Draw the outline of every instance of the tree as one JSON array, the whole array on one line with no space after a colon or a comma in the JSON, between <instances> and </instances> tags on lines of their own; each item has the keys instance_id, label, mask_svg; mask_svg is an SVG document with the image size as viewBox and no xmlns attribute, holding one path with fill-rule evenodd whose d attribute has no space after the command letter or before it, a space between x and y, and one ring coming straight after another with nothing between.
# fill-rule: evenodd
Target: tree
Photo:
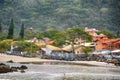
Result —
<instances>
[{"instance_id":1,"label":"tree","mask_svg":"<svg viewBox=\"0 0 120 80\"><path fill-rule=\"evenodd\" d=\"M104 29L99 32L97 33L99 34L103 34L109 37L110 38L114 38L115 36L111 31Z\"/></svg>"},{"instance_id":2,"label":"tree","mask_svg":"<svg viewBox=\"0 0 120 80\"><path fill-rule=\"evenodd\" d=\"M2 26L0 22L0 33L2 33Z\"/></svg>"},{"instance_id":3,"label":"tree","mask_svg":"<svg viewBox=\"0 0 120 80\"><path fill-rule=\"evenodd\" d=\"M17 27L21 21L25 22L27 26L35 26L35 27L37 31L51 29L60 29L62 30L71 27L77 26L92 27L100 29L104 28L104 27L111 30L112 31L119 31L120 19L120 0L0 0L0 19L4 19L4 20L3 24L7 24L9 18L11 17L15 17L17 19L15 20Z\"/></svg>"},{"instance_id":4,"label":"tree","mask_svg":"<svg viewBox=\"0 0 120 80\"><path fill-rule=\"evenodd\" d=\"M82 50L85 54L86 57L88 57L88 53L93 51L93 49L89 47L84 47Z\"/></svg>"},{"instance_id":5,"label":"tree","mask_svg":"<svg viewBox=\"0 0 120 80\"><path fill-rule=\"evenodd\" d=\"M0 22L0 40L2 40L6 39L7 35L6 37L7 34L7 31L5 30L3 30L2 25Z\"/></svg>"},{"instance_id":6,"label":"tree","mask_svg":"<svg viewBox=\"0 0 120 80\"><path fill-rule=\"evenodd\" d=\"M88 53L93 51L93 49L89 47L85 47L82 49L84 53Z\"/></svg>"},{"instance_id":7,"label":"tree","mask_svg":"<svg viewBox=\"0 0 120 80\"><path fill-rule=\"evenodd\" d=\"M11 19L10 26L9 27L8 34L7 38L10 39L12 39L14 34L14 23L13 19Z\"/></svg>"},{"instance_id":8,"label":"tree","mask_svg":"<svg viewBox=\"0 0 120 80\"><path fill-rule=\"evenodd\" d=\"M68 40L69 41L70 41L72 49L73 54L74 52L74 41L76 38L80 38L78 39L82 38L82 40L87 41L92 41L92 36L91 36L81 28L77 27L79 28L71 28L66 30L66 36Z\"/></svg>"},{"instance_id":9,"label":"tree","mask_svg":"<svg viewBox=\"0 0 120 80\"><path fill-rule=\"evenodd\" d=\"M110 2L110 7L111 5L110 11L110 15L112 15L110 19L112 24L113 22L114 24L114 26L112 30L114 30L119 31L120 27L120 0L109 0ZM114 29L115 28L117 29Z\"/></svg>"},{"instance_id":10,"label":"tree","mask_svg":"<svg viewBox=\"0 0 120 80\"><path fill-rule=\"evenodd\" d=\"M52 30L47 30L39 34L38 38L45 38L46 37L51 39L55 41L54 44L56 46L62 46L65 42L65 35L64 31L54 30L56 29L50 29Z\"/></svg>"},{"instance_id":11,"label":"tree","mask_svg":"<svg viewBox=\"0 0 120 80\"><path fill-rule=\"evenodd\" d=\"M3 30L1 34L0 35L0 40L5 40L7 36L8 32L7 34L7 30Z\"/></svg>"},{"instance_id":12,"label":"tree","mask_svg":"<svg viewBox=\"0 0 120 80\"><path fill-rule=\"evenodd\" d=\"M3 5L4 1L5 0L0 0L0 4L1 2Z\"/></svg>"},{"instance_id":13,"label":"tree","mask_svg":"<svg viewBox=\"0 0 120 80\"><path fill-rule=\"evenodd\" d=\"M66 30L66 33L67 39L73 42L75 42L73 41L77 38L82 38L84 40L88 41L92 41L92 36L91 36L81 28L70 28Z\"/></svg>"},{"instance_id":14,"label":"tree","mask_svg":"<svg viewBox=\"0 0 120 80\"><path fill-rule=\"evenodd\" d=\"M37 45L31 42L21 41L17 41L15 44L15 46L18 46L18 49L24 52L24 51L28 51L27 52L30 56L34 54L32 53L37 53L35 52L40 50L40 49ZM31 49L32 49L32 50L31 51Z\"/></svg>"},{"instance_id":15,"label":"tree","mask_svg":"<svg viewBox=\"0 0 120 80\"><path fill-rule=\"evenodd\" d=\"M21 27L20 34L19 34L22 40L24 37L24 24L22 24Z\"/></svg>"},{"instance_id":16,"label":"tree","mask_svg":"<svg viewBox=\"0 0 120 80\"><path fill-rule=\"evenodd\" d=\"M116 37L120 37L120 31L117 31L116 36Z\"/></svg>"},{"instance_id":17,"label":"tree","mask_svg":"<svg viewBox=\"0 0 120 80\"><path fill-rule=\"evenodd\" d=\"M12 41L13 40L3 40L1 41L0 42L0 52L5 52L6 50L10 50L11 45Z\"/></svg>"}]
</instances>

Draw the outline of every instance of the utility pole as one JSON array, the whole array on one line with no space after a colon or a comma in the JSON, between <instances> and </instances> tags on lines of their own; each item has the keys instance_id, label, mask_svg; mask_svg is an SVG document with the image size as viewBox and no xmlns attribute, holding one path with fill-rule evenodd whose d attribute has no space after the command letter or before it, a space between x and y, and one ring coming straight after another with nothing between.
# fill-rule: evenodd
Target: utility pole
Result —
<instances>
[{"instance_id":1,"label":"utility pole","mask_svg":"<svg viewBox=\"0 0 120 80\"><path fill-rule=\"evenodd\" d=\"M73 55L75 50L74 49L74 42L71 42L72 51Z\"/></svg>"},{"instance_id":2,"label":"utility pole","mask_svg":"<svg viewBox=\"0 0 120 80\"><path fill-rule=\"evenodd\" d=\"M113 59L113 56L111 52L112 50L112 42L110 42L109 46L110 50L110 54Z\"/></svg>"},{"instance_id":3,"label":"utility pole","mask_svg":"<svg viewBox=\"0 0 120 80\"><path fill-rule=\"evenodd\" d=\"M34 41L31 40L30 52L30 58L32 55L32 42ZM31 26L29 29L31 32L32 35L33 28Z\"/></svg>"}]
</instances>

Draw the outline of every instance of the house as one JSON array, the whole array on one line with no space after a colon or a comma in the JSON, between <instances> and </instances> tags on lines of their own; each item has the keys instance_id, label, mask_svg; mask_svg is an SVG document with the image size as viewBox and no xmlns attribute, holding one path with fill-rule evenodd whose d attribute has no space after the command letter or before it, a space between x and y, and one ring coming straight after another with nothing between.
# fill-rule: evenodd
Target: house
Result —
<instances>
[{"instance_id":1,"label":"house","mask_svg":"<svg viewBox=\"0 0 120 80\"><path fill-rule=\"evenodd\" d=\"M85 31L86 32L87 32L93 37L94 37L98 36L97 32L100 31L94 28L87 28L86 26Z\"/></svg>"},{"instance_id":2,"label":"house","mask_svg":"<svg viewBox=\"0 0 120 80\"><path fill-rule=\"evenodd\" d=\"M107 49L111 50L109 49L120 49L120 38L111 39L107 36L103 34L99 34L98 36L97 32L100 31L95 29L96 28L85 28L85 31L89 33L93 38L93 42L97 45L95 45L95 50Z\"/></svg>"},{"instance_id":3,"label":"house","mask_svg":"<svg viewBox=\"0 0 120 80\"><path fill-rule=\"evenodd\" d=\"M85 47L89 47L94 49L95 47L95 45L91 43L83 43L79 44L75 44L74 46L70 45L68 45L62 48L62 50L67 52L72 53L74 51L75 54L83 54L84 53L82 49Z\"/></svg>"},{"instance_id":4,"label":"house","mask_svg":"<svg viewBox=\"0 0 120 80\"><path fill-rule=\"evenodd\" d=\"M51 54L51 52L62 52L62 49L58 47L51 45L47 45L43 48L40 49L45 52L47 54Z\"/></svg>"},{"instance_id":5,"label":"house","mask_svg":"<svg viewBox=\"0 0 120 80\"><path fill-rule=\"evenodd\" d=\"M35 37L33 39L29 40L26 41L29 42L34 42L36 45L41 47L42 46L49 45L53 43L55 41L48 38L46 38L39 40Z\"/></svg>"},{"instance_id":6,"label":"house","mask_svg":"<svg viewBox=\"0 0 120 80\"><path fill-rule=\"evenodd\" d=\"M82 50L83 46L79 45L72 45L74 46L70 45L68 45L64 47L61 49L65 52L71 53L75 52L73 53L78 54L83 53Z\"/></svg>"},{"instance_id":7,"label":"house","mask_svg":"<svg viewBox=\"0 0 120 80\"><path fill-rule=\"evenodd\" d=\"M46 48L48 48L52 51L62 51L62 49L58 47L51 45L46 45Z\"/></svg>"},{"instance_id":8,"label":"house","mask_svg":"<svg viewBox=\"0 0 120 80\"><path fill-rule=\"evenodd\" d=\"M69 52L69 53L73 52L73 50L77 47L79 46L77 45L70 45L72 44L65 46L61 49L65 52Z\"/></svg>"},{"instance_id":9,"label":"house","mask_svg":"<svg viewBox=\"0 0 120 80\"><path fill-rule=\"evenodd\" d=\"M39 40L39 41L35 43L36 45L41 47L42 46L49 45L53 43L55 41L51 40L46 43L44 40Z\"/></svg>"},{"instance_id":10,"label":"house","mask_svg":"<svg viewBox=\"0 0 120 80\"><path fill-rule=\"evenodd\" d=\"M103 46L106 46L103 48L111 50L120 49L120 38L115 38L117 39L112 39L104 41L103 40L103 44L102 42Z\"/></svg>"},{"instance_id":11,"label":"house","mask_svg":"<svg viewBox=\"0 0 120 80\"><path fill-rule=\"evenodd\" d=\"M92 36L95 49L94 47L95 50L103 49L102 41L103 43L103 41L108 39L108 37L106 35L102 34L97 35L99 34L96 33L100 31L94 28L85 28L86 33L87 32Z\"/></svg>"},{"instance_id":12,"label":"house","mask_svg":"<svg viewBox=\"0 0 120 80\"><path fill-rule=\"evenodd\" d=\"M99 35L95 37L93 37L93 41L95 42L96 46L95 45L95 50L106 49L106 45L103 44L103 42L110 40L106 35L102 34Z\"/></svg>"}]
</instances>

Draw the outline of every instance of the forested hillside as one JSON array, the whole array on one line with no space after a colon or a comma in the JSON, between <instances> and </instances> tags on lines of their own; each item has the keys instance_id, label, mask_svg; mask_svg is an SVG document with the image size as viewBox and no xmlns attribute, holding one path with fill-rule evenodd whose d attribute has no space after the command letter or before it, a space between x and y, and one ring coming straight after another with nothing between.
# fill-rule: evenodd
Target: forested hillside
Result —
<instances>
[{"instance_id":1,"label":"forested hillside","mask_svg":"<svg viewBox=\"0 0 120 80\"><path fill-rule=\"evenodd\" d=\"M112 31L119 31L120 27L120 1L118 0L0 0L0 21L4 29L8 28L10 23L10 19L13 18L15 23L15 26L16 30L19 29L20 26L23 22L25 25L25 27L32 27L36 30L39 31L49 29L64 29L72 27L80 26L81 27L93 27L99 29L108 29Z\"/></svg>"}]
</instances>

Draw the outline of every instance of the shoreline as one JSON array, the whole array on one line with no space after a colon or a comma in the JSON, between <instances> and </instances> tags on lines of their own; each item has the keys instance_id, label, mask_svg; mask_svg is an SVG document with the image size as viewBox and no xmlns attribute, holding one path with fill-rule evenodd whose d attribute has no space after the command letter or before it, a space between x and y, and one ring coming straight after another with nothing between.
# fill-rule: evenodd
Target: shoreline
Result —
<instances>
[{"instance_id":1,"label":"shoreline","mask_svg":"<svg viewBox=\"0 0 120 80\"><path fill-rule=\"evenodd\" d=\"M85 66L83 65L89 66L93 66L104 67L108 66L106 67L115 67L115 65L110 63L109 64L104 62L90 61L71 61L57 60L44 59L36 58L30 58L18 56L12 55L0 54L0 62L6 62L12 60L13 62L24 63L30 63L37 64L41 63L39 64L48 63L60 63L74 65L82 65Z\"/></svg>"}]
</instances>

